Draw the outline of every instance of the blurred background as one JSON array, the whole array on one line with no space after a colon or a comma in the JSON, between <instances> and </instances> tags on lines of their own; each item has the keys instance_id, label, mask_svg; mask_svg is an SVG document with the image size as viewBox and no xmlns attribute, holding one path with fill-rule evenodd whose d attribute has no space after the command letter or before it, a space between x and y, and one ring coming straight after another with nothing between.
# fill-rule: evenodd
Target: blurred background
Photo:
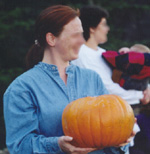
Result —
<instances>
[{"instance_id":1,"label":"blurred background","mask_svg":"<svg viewBox=\"0 0 150 154\"><path fill-rule=\"evenodd\" d=\"M51 5L60 4L72 6L74 8L79 8L86 4L93 5L97 5L101 6L109 11L110 16L108 20L108 24L110 27L110 31L108 35L108 42L101 46L102 47L108 50L113 50L117 51L120 47L133 45L135 43L141 43L146 45L150 48L150 1L146 0L85 0L0 0L0 149L4 149L6 147L5 142L5 130L3 112L3 102L2 98L5 91L9 84L19 75L25 71L25 63L24 59L27 52L30 47L34 42L34 26L35 20L37 16L43 9Z\"/></svg>"}]
</instances>

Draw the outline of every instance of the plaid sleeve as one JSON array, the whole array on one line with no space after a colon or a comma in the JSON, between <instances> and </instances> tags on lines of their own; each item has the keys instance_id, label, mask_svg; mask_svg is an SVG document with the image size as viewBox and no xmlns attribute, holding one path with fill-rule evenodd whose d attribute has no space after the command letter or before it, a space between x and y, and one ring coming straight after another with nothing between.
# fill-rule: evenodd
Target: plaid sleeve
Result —
<instances>
[{"instance_id":1,"label":"plaid sleeve","mask_svg":"<svg viewBox=\"0 0 150 154\"><path fill-rule=\"evenodd\" d=\"M130 52L123 54L125 53L121 53L114 51L107 51L102 54L102 56L104 59L111 67L116 68L128 74L131 78L138 79L143 79L149 77L150 77L150 54L148 53L144 53Z\"/></svg>"}]
</instances>

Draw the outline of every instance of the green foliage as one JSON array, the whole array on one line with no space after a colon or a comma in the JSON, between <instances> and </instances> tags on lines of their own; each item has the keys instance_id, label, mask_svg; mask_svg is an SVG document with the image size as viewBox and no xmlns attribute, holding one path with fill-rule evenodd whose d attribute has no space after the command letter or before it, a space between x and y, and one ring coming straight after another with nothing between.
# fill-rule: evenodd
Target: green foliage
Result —
<instances>
[{"instance_id":1,"label":"green foliage","mask_svg":"<svg viewBox=\"0 0 150 154\"><path fill-rule=\"evenodd\" d=\"M19 28L25 31L29 31L31 26L33 26L34 22L34 20L30 18L28 18L30 13L30 10L27 8L23 9L19 8L15 8L14 10L11 10L7 12L7 15L5 11L1 12L0 13L1 18L0 19L0 28L1 32L0 39L5 39L11 35L14 35L17 30L18 32L18 28Z\"/></svg>"},{"instance_id":2,"label":"green foliage","mask_svg":"<svg viewBox=\"0 0 150 154\"><path fill-rule=\"evenodd\" d=\"M0 83L2 83L8 85L13 81L11 80L13 80L19 75L22 73L23 73L24 70L21 68L14 68L10 69L6 69L8 70L4 69L0 70Z\"/></svg>"},{"instance_id":3,"label":"green foliage","mask_svg":"<svg viewBox=\"0 0 150 154\"><path fill-rule=\"evenodd\" d=\"M15 8L15 9L7 11L7 15L5 11L1 11L0 14L1 15L0 22L0 33L1 33L0 37L1 55L3 56L0 56L0 67L4 68L19 67L21 66L22 68L24 65L24 59L25 55L28 50L31 43L33 39L33 30L35 14L32 10L31 8L25 8L23 9L19 8Z\"/></svg>"}]
</instances>

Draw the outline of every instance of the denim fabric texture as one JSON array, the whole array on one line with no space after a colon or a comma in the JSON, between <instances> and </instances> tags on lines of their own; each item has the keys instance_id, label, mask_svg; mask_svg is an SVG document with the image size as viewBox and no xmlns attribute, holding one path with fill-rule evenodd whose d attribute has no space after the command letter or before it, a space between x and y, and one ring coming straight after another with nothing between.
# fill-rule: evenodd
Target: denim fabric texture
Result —
<instances>
[{"instance_id":1,"label":"denim fabric texture","mask_svg":"<svg viewBox=\"0 0 150 154\"><path fill-rule=\"evenodd\" d=\"M96 96L108 93L103 84L98 74L93 71L86 69L82 69L74 65L68 66L66 70L67 78L67 86L60 77L58 71L57 66L44 63L40 62L31 69L18 77L13 81L7 89L4 95L4 114L6 129L6 143L10 153L13 154L63 154L58 144L58 138L64 134L62 128L61 117L62 119L62 113L65 107L71 102L79 98L90 96ZM93 154L103 154L103 150L90 153ZM118 154L116 151L114 154Z\"/></svg>"}]
</instances>

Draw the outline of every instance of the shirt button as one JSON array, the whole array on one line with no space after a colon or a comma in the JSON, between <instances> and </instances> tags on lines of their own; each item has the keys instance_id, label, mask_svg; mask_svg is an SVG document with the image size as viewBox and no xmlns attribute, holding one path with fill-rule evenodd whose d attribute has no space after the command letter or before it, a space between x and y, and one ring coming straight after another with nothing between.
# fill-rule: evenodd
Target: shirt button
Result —
<instances>
[{"instance_id":1,"label":"shirt button","mask_svg":"<svg viewBox=\"0 0 150 154\"><path fill-rule=\"evenodd\" d=\"M53 65L52 70L55 70L55 66L54 67Z\"/></svg>"}]
</instances>

